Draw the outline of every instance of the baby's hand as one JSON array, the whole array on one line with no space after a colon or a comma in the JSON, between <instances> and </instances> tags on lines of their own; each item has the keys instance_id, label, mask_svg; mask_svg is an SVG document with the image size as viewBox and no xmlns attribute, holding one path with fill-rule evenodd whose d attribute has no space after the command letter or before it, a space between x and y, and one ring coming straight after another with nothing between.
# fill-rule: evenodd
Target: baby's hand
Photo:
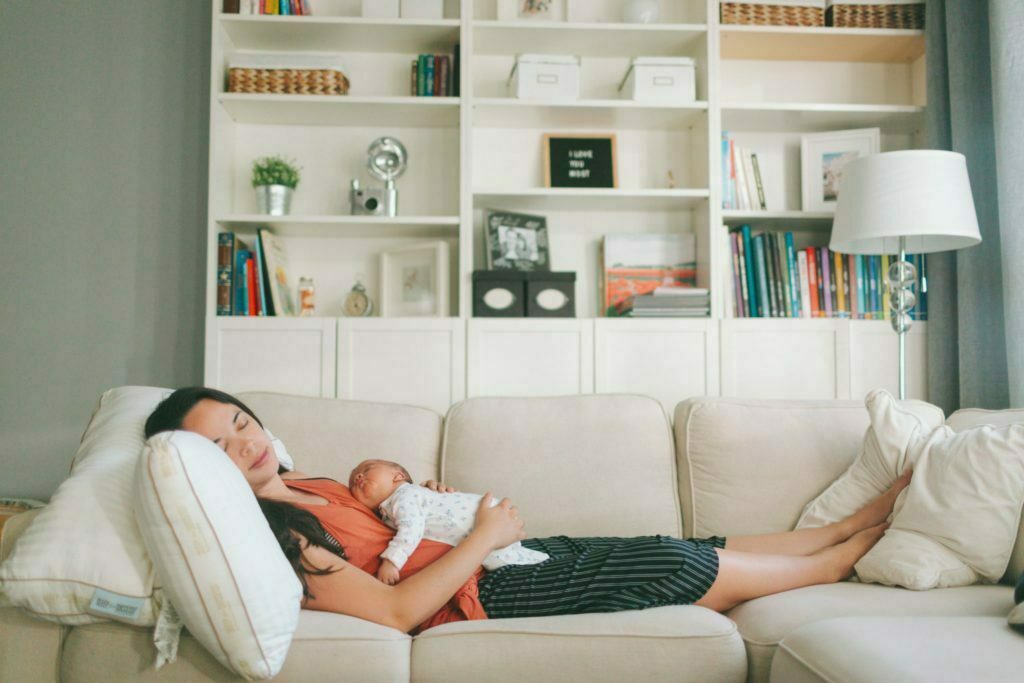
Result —
<instances>
[{"instance_id":1,"label":"baby's hand","mask_svg":"<svg viewBox=\"0 0 1024 683\"><path fill-rule=\"evenodd\" d=\"M399 570L390 560L383 559L376 575L379 580L389 585L394 585L399 582Z\"/></svg>"}]
</instances>

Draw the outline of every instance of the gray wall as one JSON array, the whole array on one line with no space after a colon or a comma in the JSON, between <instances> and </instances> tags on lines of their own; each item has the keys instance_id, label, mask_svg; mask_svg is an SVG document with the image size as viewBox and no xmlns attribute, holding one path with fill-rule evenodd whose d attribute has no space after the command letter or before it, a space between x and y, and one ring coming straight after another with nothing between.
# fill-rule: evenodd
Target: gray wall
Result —
<instances>
[{"instance_id":1,"label":"gray wall","mask_svg":"<svg viewBox=\"0 0 1024 683\"><path fill-rule=\"evenodd\" d=\"M130 2L33 0L9 0L0 14L0 269L0 496L48 498L62 479L100 392L124 384L176 386L202 382L202 375L211 3L207 0L134 0Z\"/></svg>"}]
</instances>

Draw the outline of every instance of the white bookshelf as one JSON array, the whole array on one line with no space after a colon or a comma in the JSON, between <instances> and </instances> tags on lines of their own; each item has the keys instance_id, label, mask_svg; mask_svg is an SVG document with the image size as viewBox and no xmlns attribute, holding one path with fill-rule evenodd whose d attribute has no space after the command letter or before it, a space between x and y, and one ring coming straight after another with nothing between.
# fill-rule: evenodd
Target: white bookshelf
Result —
<instances>
[{"instance_id":1,"label":"white bookshelf","mask_svg":"<svg viewBox=\"0 0 1024 683\"><path fill-rule=\"evenodd\" d=\"M341 317L341 302L358 277L379 303L378 263L382 248L441 238L449 244L451 329L466 362L445 361L454 373L444 395L456 397L489 392L486 378L503 374L480 364L494 353L487 339L513 344L518 329L526 348L535 349L540 334L552 343L595 344L598 354L582 345L569 376L581 391L629 389L629 365L609 349L670 348L676 338L687 338L699 382L682 383L712 393L764 396L770 385L744 388L745 365L734 356L764 338L764 348L819 349L816 362L832 369L831 384L807 392L799 385L784 394L847 397L861 386L849 376L881 376L865 349L885 346L878 323L867 321L732 320L726 288L729 278L726 227L794 232L798 245L827 245L832 215L800 211L800 136L805 133L879 126L883 151L924 146L925 44L923 31L735 26L719 25L717 0L660 0L660 24L622 24L623 0L565 0L565 21L498 20L498 0L446 0L444 19L362 19L359 0L319 0L312 18L221 15L221 0L213 0L207 293L207 379L229 388L218 340L227 335L235 349L249 333L269 346L287 340L290 328L324 346L339 345L331 365L319 359L308 370L310 387L320 381L324 394L357 397L367 375L346 376L360 361L339 346L352 339L351 320ZM483 211L488 208L544 213L548 219L553 270L576 272L576 321L523 319L494 322L472 317L472 271L484 268ZM652 322L602 319L600 246L603 234L675 232L695 234L698 251L698 285L712 289L712 316L704 321ZM215 317L216 233L229 230L250 241L261 226L271 227L286 243L293 287L302 275L317 281L317 323ZM352 88L346 97L233 94L226 92L227 62L237 52L325 53L342 60ZM610 132L616 134L619 187L605 191L544 188L541 141L544 132ZM395 218L349 216L348 185L352 178L378 186L365 170L365 148L380 135L398 136L410 152L409 169L398 181L401 215ZM684 106L648 105L621 98L617 89L633 56L687 56L696 61L697 101ZM522 101L508 96L507 79L518 53L576 54L582 58L580 100L571 102ZM760 154L769 211L723 211L720 142L723 130ZM303 173L289 217L258 216L248 176L253 158L279 153L297 160ZM420 53L450 54L458 42L461 54L460 97L410 97L410 62ZM413 333L396 320L359 319L359 339ZM792 373L799 354L778 354L766 377ZM673 397L663 378L647 377L635 389L651 388L668 407ZM825 344L850 337L874 344ZM672 367L676 376L685 377L685 364ZM328 389L330 371L336 374L333 394ZM383 356L364 367L382 367Z\"/></svg>"}]
</instances>

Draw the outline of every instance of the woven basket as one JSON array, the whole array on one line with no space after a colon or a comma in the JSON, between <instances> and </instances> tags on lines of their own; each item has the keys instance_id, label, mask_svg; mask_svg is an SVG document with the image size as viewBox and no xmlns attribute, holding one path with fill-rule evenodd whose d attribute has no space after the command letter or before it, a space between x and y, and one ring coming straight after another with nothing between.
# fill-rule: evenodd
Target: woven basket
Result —
<instances>
[{"instance_id":1,"label":"woven basket","mask_svg":"<svg viewBox=\"0 0 1024 683\"><path fill-rule=\"evenodd\" d=\"M720 20L721 24L734 24L820 27L824 25L824 12L822 8L796 5L783 5L730 2L721 2Z\"/></svg>"},{"instance_id":2,"label":"woven basket","mask_svg":"<svg viewBox=\"0 0 1024 683\"><path fill-rule=\"evenodd\" d=\"M229 69L228 91L234 93L263 94L343 95L347 94L349 87L349 81L341 71L329 69L285 69L241 68L237 67Z\"/></svg>"},{"instance_id":3,"label":"woven basket","mask_svg":"<svg viewBox=\"0 0 1024 683\"><path fill-rule=\"evenodd\" d=\"M826 12L826 25L835 27L854 28L917 29L923 29L925 21L925 3L910 4L833 4Z\"/></svg>"}]
</instances>

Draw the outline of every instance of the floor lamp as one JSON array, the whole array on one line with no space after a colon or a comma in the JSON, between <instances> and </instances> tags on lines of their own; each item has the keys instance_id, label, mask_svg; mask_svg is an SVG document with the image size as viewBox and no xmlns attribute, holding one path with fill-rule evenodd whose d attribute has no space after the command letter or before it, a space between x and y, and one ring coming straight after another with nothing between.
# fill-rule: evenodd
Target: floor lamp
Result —
<instances>
[{"instance_id":1,"label":"floor lamp","mask_svg":"<svg viewBox=\"0 0 1024 683\"><path fill-rule=\"evenodd\" d=\"M843 167L830 245L831 250L842 253L878 255L899 253L899 259L890 266L887 275L890 291L891 324L899 339L899 399L905 399L905 336L911 325L910 311L917 301L913 291L916 274L914 266L905 260L907 252L919 254L960 249L978 244L981 240L965 159L961 153L934 150L913 150L875 154L855 159Z\"/></svg>"}]
</instances>

